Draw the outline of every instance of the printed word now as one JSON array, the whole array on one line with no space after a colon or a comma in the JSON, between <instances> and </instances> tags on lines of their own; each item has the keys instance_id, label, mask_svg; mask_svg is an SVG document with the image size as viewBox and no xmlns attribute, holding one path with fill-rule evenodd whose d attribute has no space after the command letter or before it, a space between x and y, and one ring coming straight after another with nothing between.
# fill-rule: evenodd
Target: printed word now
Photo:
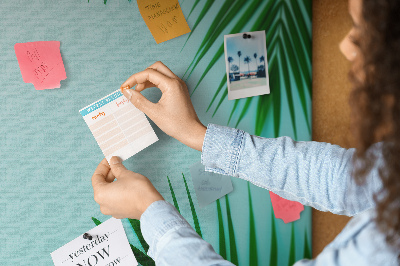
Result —
<instances>
[{"instance_id":1,"label":"printed word now","mask_svg":"<svg viewBox=\"0 0 400 266\"><path fill-rule=\"evenodd\" d=\"M104 248L98 251L94 254L90 255L87 259L82 261L82 265L81 263L78 263L75 265L80 266L93 266L98 264L99 262L99 260L103 260L107 259L110 255L109 254L109 245L107 246L107 250L106 252L106 248ZM107 254L107 258L106 256Z\"/></svg>"}]
</instances>

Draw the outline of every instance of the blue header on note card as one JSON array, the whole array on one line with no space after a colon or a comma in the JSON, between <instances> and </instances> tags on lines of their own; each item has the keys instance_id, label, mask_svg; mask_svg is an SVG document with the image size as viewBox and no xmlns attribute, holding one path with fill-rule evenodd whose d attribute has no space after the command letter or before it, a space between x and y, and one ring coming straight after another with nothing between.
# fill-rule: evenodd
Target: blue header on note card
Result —
<instances>
[{"instance_id":1,"label":"blue header on note card","mask_svg":"<svg viewBox=\"0 0 400 266\"><path fill-rule=\"evenodd\" d=\"M83 116L85 116L94 111L105 105L122 96L124 95L119 91L116 91L116 92L104 98L81 110L80 113Z\"/></svg>"}]
</instances>

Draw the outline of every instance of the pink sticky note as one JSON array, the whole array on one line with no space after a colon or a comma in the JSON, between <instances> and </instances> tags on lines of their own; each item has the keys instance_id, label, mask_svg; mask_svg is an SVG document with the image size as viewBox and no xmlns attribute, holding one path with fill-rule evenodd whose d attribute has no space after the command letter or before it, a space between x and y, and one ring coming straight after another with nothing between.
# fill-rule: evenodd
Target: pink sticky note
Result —
<instances>
[{"instance_id":1,"label":"pink sticky note","mask_svg":"<svg viewBox=\"0 0 400 266\"><path fill-rule=\"evenodd\" d=\"M304 206L301 203L287 200L277 195L270 191L270 196L273 208L275 215L276 218L280 218L281 219L286 223L292 222L296 220L300 219L300 213L304 210Z\"/></svg>"},{"instance_id":2,"label":"pink sticky note","mask_svg":"<svg viewBox=\"0 0 400 266\"><path fill-rule=\"evenodd\" d=\"M14 47L16 55L20 68L23 80L26 83L32 83L37 91L38 90L60 88L60 81L67 79L66 74L60 51L60 41L37 41L39 42L16 43Z\"/></svg>"}]
</instances>

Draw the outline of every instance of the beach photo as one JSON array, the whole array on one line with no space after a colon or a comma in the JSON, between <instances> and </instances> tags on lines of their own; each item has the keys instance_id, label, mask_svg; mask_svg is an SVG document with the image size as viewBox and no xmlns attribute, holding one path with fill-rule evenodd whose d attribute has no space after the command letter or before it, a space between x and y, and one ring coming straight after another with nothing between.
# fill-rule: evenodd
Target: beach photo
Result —
<instances>
[{"instance_id":1,"label":"beach photo","mask_svg":"<svg viewBox=\"0 0 400 266\"><path fill-rule=\"evenodd\" d=\"M225 57L228 89L228 99L230 100L249 97L266 94L270 93L268 77L268 70L267 53L265 39L265 31L258 31L254 32L249 32L227 35L224 36Z\"/></svg>"}]
</instances>

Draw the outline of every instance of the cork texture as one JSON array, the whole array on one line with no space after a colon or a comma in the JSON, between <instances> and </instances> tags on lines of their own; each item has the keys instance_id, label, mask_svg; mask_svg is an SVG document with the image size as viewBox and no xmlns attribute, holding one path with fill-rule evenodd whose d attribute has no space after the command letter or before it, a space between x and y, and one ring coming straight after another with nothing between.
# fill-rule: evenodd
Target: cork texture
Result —
<instances>
[{"instance_id":1,"label":"cork texture","mask_svg":"<svg viewBox=\"0 0 400 266\"><path fill-rule=\"evenodd\" d=\"M348 72L350 68L350 64L341 53L339 49L339 44L350 29L352 24L350 16L348 13L348 1L344 0L331 1L329 0L317 0L313 2L313 56L312 60L313 68L313 129L312 136L314 141L327 142L347 148L354 147L353 142L350 138L350 116L349 95L351 91L351 85L348 78ZM312 221L313 225L313 257L316 257L340 232L349 220L349 217L313 210L313 217Z\"/></svg>"}]
</instances>

